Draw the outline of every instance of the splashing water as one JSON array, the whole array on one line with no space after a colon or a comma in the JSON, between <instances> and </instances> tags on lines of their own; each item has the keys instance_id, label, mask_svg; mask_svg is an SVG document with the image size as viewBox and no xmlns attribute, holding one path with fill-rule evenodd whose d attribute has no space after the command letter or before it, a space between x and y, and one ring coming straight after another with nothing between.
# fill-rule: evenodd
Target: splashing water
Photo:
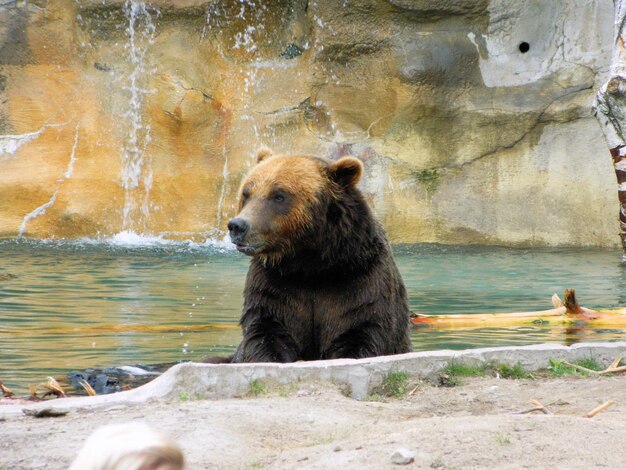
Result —
<instances>
[{"instance_id":1,"label":"splashing water","mask_svg":"<svg viewBox=\"0 0 626 470\"><path fill-rule=\"evenodd\" d=\"M150 155L146 150L150 142L150 125L143 122L142 111L147 95L151 92L147 83L150 73L154 71L147 58L150 46L154 43L156 27L153 18L159 15L158 10L147 6L143 0L126 0L124 10L128 23L125 31L128 38L126 47L131 68L124 88L129 94L129 107L125 114L128 129L121 155L122 165L121 175L123 188L125 189L125 201L123 211L123 229L145 232L150 212L150 192L152 187L153 175Z\"/></svg>"},{"instance_id":2,"label":"splashing water","mask_svg":"<svg viewBox=\"0 0 626 470\"><path fill-rule=\"evenodd\" d=\"M268 5L264 1L240 0L239 7L236 11L230 11L223 2L213 2L207 10L205 25L202 32L201 40L205 39L209 33L216 35L222 35L222 24L226 22L235 21L239 24L238 30L233 32L231 50L238 50L250 57L250 61L240 66L239 72L243 78L243 87L241 91L241 96L243 107L241 119L249 122L254 132L257 147L261 142L261 136L258 123L251 108L258 85L258 64L264 63L259 57L259 49L257 41L258 35L265 31L266 27L264 17L268 10ZM224 167L227 172L227 161Z\"/></svg>"},{"instance_id":3,"label":"splashing water","mask_svg":"<svg viewBox=\"0 0 626 470\"><path fill-rule=\"evenodd\" d=\"M251 0L241 0L236 12L229 11L225 4L218 2L211 3L207 10L205 25L201 35L201 41L205 40L208 34L217 35L223 34L222 23L234 20L241 20L241 28L233 33L233 39L232 49L242 51L254 58L258 51L258 47L255 35L264 30L263 15L267 10L267 6L262 2ZM243 76L244 85L241 91L243 106L242 121L248 121L254 132L255 144L257 148L262 142L258 124L250 107L255 95L257 86L258 60L253 59L250 63L242 65L239 71ZM223 238L222 224L224 223L225 203L228 191L228 178L230 174L228 151L225 144L222 149L222 182L217 205L216 225L213 239Z\"/></svg>"},{"instance_id":4,"label":"splashing water","mask_svg":"<svg viewBox=\"0 0 626 470\"><path fill-rule=\"evenodd\" d=\"M65 246L88 247L107 247L125 249L138 249L155 250L166 248L183 252L192 252L198 250L208 249L218 253L228 253L236 251L234 246L230 240L228 234L223 235L215 232L215 231L204 233L205 241L194 241L187 237L193 234L186 232L165 232L147 235L138 234L131 231L122 231L111 236L98 237L94 238L85 237L62 243ZM41 241L42 244L48 241Z\"/></svg>"}]
</instances>

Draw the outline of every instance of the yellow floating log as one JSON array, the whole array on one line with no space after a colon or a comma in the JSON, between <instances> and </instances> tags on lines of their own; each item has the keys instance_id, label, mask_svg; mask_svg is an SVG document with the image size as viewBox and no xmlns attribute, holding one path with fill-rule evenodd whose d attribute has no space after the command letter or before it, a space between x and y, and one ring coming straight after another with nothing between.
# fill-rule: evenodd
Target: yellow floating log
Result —
<instances>
[{"instance_id":1,"label":"yellow floating log","mask_svg":"<svg viewBox=\"0 0 626 470\"><path fill-rule=\"evenodd\" d=\"M417 315L411 318L412 323L419 327L424 327L436 329L465 329L499 327L532 326L545 326L570 325L596 327L626 328L626 307L607 310L596 310L582 309L582 313L574 314L567 312L565 306L543 311L506 313L454 315Z\"/></svg>"}]
</instances>

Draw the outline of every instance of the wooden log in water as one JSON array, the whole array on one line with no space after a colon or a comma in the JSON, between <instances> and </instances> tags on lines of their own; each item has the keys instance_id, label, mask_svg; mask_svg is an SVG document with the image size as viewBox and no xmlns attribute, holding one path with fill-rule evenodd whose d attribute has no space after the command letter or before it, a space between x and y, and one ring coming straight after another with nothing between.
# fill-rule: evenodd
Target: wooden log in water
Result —
<instances>
[{"instance_id":1,"label":"wooden log in water","mask_svg":"<svg viewBox=\"0 0 626 470\"><path fill-rule=\"evenodd\" d=\"M603 310L594 310L579 306L574 289L566 289L563 302L554 294L552 301L554 308L540 311L501 313L475 314L441 315L432 315L414 314L410 321L416 326L437 329L469 329L499 327L542 326L566 326L570 325L596 327L626 328L626 307Z\"/></svg>"}]
</instances>

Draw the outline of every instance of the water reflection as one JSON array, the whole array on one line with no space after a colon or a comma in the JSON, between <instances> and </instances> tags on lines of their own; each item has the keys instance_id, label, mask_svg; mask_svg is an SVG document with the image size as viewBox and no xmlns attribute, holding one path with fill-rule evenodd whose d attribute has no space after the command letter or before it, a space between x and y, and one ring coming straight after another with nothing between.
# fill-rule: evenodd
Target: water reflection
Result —
<instances>
[{"instance_id":1,"label":"water reflection","mask_svg":"<svg viewBox=\"0 0 626 470\"><path fill-rule=\"evenodd\" d=\"M238 322L248 259L236 253L208 246L182 244L132 249L87 243L46 243L3 241L0 246L0 379L22 393L30 383L37 383L47 375L65 373L70 370L138 363L148 364L200 359L203 355L230 354L241 338ZM526 311L550 308L550 296L569 287L576 288L581 304L589 307L608 308L626 304L626 271L619 252L590 250L516 250L497 248L418 245L396 247L396 258L407 285L411 309L419 313L442 314ZM413 333L414 350L451 349L491 346L519 345L549 342L570 344L581 341L606 341L624 339L624 330L548 327L533 327L435 331L417 328Z\"/></svg>"}]
</instances>

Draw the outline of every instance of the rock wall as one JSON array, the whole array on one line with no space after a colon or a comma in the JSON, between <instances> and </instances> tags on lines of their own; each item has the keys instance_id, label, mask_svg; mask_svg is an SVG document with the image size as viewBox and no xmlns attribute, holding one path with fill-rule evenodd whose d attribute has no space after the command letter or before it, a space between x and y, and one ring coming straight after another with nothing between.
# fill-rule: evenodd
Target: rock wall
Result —
<instances>
[{"instance_id":1,"label":"rock wall","mask_svg":"<svg viewBox=\"0 0 626 470\"><path fill-rule=\"evenodd\" d=\"M36 0L0 3L0 235L48 238L105 237L122 231L198 240L221 234L236 209L236 191L258 145L266 144L278 152L312 153L333 158L348 154L362 158L367 169L362 186L393 242L488 243L510 245L619 246L618 205L612 163L598 125L589 113L593 95L606 76L611 53L613 6L605 0L574 0L551 2L536 0L249 0L199 1Z\"/></svg>"}]
</instances>

